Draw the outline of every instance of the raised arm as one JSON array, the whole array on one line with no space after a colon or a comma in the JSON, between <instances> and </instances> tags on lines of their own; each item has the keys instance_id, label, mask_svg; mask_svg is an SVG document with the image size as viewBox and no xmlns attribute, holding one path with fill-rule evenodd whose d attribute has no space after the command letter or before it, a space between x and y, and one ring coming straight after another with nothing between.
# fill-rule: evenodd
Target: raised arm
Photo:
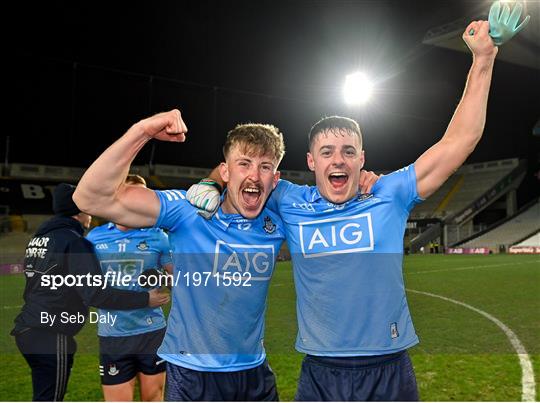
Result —
<instances>
[{"instance_id":1,"label":"raised arm","mask_svg":"<svg viewBox=\"0 0 540 403\"><path fill-rule=\"evenodd\" d=\"M154 225L159 214L160 206L159 200L153 191L143 187L124 184L132 162L138 153L147 142L153 138L166 141L179 142L185 141L186 126L179 111L175 109L168 112L161 113L140 121L132 126L124 135L100 155L96 161L91 165L80 180L75 192L73 198L80 210L92 215L99 216L116 223L135 228L140 227L149 227Z\"/></svg>"},{"instance_id":2,"label":"raised arm","mask_svg":"<svg viewBox=\"0 0 540 403\"><path fill-rule=\"evenodd\" d=\"M489 23L485 21L473 21L466 29L463 35L463 39L473 54L473 61L468 76L463 96L456 109L449 125L442 139L419 157L415 164L415 168L417 179L417 190L420 197L426 198L432 194L460 167L475 148L481 137L484 129L488 97L492 76L494 61L498 50L489 35Z\"/></svg>"}]
</instances>

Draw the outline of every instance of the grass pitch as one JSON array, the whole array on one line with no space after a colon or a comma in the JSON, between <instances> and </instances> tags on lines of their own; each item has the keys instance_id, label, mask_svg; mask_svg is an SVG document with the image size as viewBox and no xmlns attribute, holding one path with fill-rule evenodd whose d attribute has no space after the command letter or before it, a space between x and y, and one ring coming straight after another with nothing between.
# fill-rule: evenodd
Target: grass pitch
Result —
<instances>
[{"instance_id":1,"label":"grass pitch","mask_svg":"<svg viewBox=\"0 0 540 403\"><path fill-rule=\"evenodd\" d=\"M464 256L432 255L414 255L405 257L404 274L409 304L420 344L410 350L419 386L421 399L429 401L518 401L522 399L522 370L518 357L507 336L500 327L479 312L483 312L498 320L514 333L525 348L533 365L534 380L540 379L540 256L514 255ZM270 364L276 374L281 400L293 400L302 357L294 349L296 330L295 295L290 262L281 262L278 266L271 284L265 341ZM21 275L0 276L0 401L31 401L31 384L29 368L17 349L9 332L22 303L24 279ZM65 401L102 401L98 367L96 326L87 324L77 337L78 349Z\"/></svg>"}]
</instances>

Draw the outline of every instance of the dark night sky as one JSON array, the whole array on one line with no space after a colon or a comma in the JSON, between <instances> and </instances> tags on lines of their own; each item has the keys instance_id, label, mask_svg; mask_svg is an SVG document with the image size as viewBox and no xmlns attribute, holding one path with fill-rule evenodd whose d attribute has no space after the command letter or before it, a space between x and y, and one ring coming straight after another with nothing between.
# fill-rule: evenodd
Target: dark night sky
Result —
<instances>
[{"instance_id":1,"label":"dark night sky","mask_svg":"<svg viewBox=\"0 0 540 403\"><path fill-rule=\"evenodd\" d=\"M257 1L196 0L161 2L59 2L19 3L14 14L25 19L11 35L16 46L13 77L18 92L14 102L22 130L10 135L10 161L86 167L134 122L156 112L179 107L190 130L187 143L181 145L155 144L154 163L212 167L221 159L220 148L227 131L236 124L251 121L276 124L284 133L288 151L280 168L305 170L306 135L313 123L324 115L341 114L359 119L364 134L367 168L377 170L396 169L415 160L421 153L441 137L460 98L471 59L469 54L421 44L427 29L470 15L473 9L487 14L491 1L465 1ZM540 139L531 135L532 128L540 116L540 71L500 61L495 68L484 137L469 162L516 157L538 160ZM363 110L344 106L340 89L345 75L360 68L379 80L373 102ZM151 147L147 146L135 162L141 164L149 162Z\"/></svg>"}]
</instances>

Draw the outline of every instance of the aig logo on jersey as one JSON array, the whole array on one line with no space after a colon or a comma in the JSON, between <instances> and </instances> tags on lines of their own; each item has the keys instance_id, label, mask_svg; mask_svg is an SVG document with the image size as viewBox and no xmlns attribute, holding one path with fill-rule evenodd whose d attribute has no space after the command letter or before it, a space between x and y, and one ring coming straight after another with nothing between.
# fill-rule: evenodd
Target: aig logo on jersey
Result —
<instances>
[{"instance_id":1,"label":"aig logo on jersey","mask_svg":"<svg viewBox=\"0 0 540 403\"><path fill-rule=\"evenodd\" d=\"M99 261L103 272L115 272L121 277L125 276L129 276L133 278L141 273L143 269L144 263L144 259L114 259L110 260L105 260Z\"/></svg>"},{"instance_id":2,"label":"aig logo on jersey","mask_svg":"<svg viewBox=\"0 0 540 403\"><path fill-rule=\"evenodd\" d=\"M213 275L218 275L227 272L230 274L237 272L242 273L251 273L251 280L258 281L269 281L273 271L275 251L273 245L258 245L236 244L229 244L219 240L216 244L216 251L214 259L213 271Z\"/></svg>"},{"instance_id":3,"label":"aig logo on jersey","mask_svg":"<svg viewBox=\"0 0 540 403\"><path fill-rule=\"evenodd\" d=\"M299 233L302 253L305 258L310 258L334 254L370 251L374 249L374 243L371 213L365 213L352 216L343 217L313 221L299 223Z\"/></svg>"}]
</instances>

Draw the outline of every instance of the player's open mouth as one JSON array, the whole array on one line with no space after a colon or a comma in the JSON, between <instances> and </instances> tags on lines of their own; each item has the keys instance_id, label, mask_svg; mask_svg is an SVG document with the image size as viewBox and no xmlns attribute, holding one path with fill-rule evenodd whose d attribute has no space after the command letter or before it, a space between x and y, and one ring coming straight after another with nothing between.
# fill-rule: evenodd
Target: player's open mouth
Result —
<instances>
[{"instance_id":1,"label":"player's open mouth","mask_svg":"<svg viewBox=\"0 0 540 403\"><path fill-rule=\"evenodd\" d=\"M257 187L255 186L250 186L245 188L241 190L242 198L244 202L248 208L253 208L258 207L262 191Z\"/></svg>"},{"instance_id":2,"label":"player's open mouth","mask_svg":"<svg viewBox=\"0 0 540 403\"><path fill-rule=\"evenodd\" d=\"M331 184L335 189L339 189L346 185L347 182L349 177L347 173L343 172L332 172L328 177L328 179Z\"/></svg>"}]
</instances>

